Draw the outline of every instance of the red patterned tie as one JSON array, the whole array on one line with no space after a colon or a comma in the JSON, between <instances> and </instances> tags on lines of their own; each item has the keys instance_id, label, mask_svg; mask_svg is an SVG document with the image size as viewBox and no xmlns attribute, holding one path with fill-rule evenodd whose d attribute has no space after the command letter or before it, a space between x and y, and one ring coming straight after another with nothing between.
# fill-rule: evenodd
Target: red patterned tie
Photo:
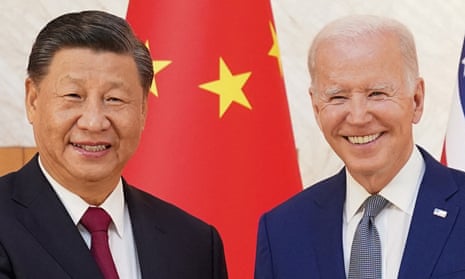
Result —
<instances>
[{"instance_id":1,"label":"red patterned tie","mask_svg":"<svg viewBox=\"0 0 465 279\"><path fill-rule=\"evenodd\" d=\"M119 279L110 251L108 241L108 232L107 234L108 227L111 221L111 218L103 209L95 207L89 207L82 218L80 222L91 234L91 252L97 263L105 279Z\"/></svg>"}]
</instances>

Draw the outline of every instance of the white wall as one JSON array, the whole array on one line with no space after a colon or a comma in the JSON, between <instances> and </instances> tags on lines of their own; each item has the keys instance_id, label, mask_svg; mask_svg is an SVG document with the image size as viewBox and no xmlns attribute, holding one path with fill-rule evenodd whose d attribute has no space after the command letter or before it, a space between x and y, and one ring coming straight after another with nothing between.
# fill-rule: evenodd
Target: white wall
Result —
<instances>
[{"instance_id":1,"label":"white wall","mask_svg":"<svg viewBox=\"0 0 465 279\"><path fill-rule=\"evenodd\" d=\"M66 12L88 9L101 9L109 11L125 18L128 0L0 0L0 124L0 146L35 146L31 130L26 118L23 101L24 97L24 81L29 53L36 35L45 24L53 18Z\"/></svg>"},{"instance_id":2,"label":"white wall","mask_svg":"<svg viewBox=\"0 0 465 279\"><path fill-rule=\"evenodd\" d=\"M307 91L309 83L305 62L307 50L311 39L324 24L337 17L357 13L382 15L395 18L406 24L412 31L416 38L421 74L426 79L426 107L422 121L416 126L415 135L417 142L439 158L448 118L448 112L455 85L458 63L463 37L465 33L465 0L382 0L374 1L352 0L272 0L280 44L286 84L297 147L299 151L299 163L304 184L308 185L335 172L342 164L330 150L320 133L314 120ZM47 21L65 12L87 9L103 9L125 17L128 0L2 0L0 11L0 120L0 146L34 146L32 132L26 120L23 105L24 92L23 85L27 56L35 36Z\"/></svg>"}]
</instances>

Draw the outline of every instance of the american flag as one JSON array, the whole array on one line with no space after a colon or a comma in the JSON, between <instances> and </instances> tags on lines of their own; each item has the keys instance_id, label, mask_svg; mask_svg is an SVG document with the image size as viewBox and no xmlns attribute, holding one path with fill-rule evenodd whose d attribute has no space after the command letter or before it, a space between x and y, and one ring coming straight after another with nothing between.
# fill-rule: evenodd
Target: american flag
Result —
<instances>
[{"instance_id":1,"label":"american flag","mask_svg":"<svg viewBox=\"0 0 465 279\"><path fill-rule=\"evenodd\" d=\"M465 97L465 41L464 39L458 70L456 91L453 97L450 113L449 121L442 153L441 162L450 167L463 170L465 171Z\"/></svg>"}]
</instances>

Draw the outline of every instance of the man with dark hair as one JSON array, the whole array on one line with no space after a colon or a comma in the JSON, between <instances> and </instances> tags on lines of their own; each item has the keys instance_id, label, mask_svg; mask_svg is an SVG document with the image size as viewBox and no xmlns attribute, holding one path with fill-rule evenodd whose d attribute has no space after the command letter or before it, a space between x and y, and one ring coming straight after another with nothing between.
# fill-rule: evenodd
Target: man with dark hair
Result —
<instances>
[{"instance_id":1,"label":"man with dark hair","mask_svg":"<svg viewBox=\"0 0 465 279\"><path fill-rule=\"evenodd\" d=\"M137 39L124 19L98 10L63 15L49 22L40 32L30 53L26 83L26 106L27 116L33 128L38 154L20 170L0 178L0 278L84 278L132 278L220 279L227 278L222 241L216 229L176 207L131 186L121 178L123 168L136 149L145 123L147 108L147 97L153 76L152 60L146 47Z\"/></svg>"}]
</instances>

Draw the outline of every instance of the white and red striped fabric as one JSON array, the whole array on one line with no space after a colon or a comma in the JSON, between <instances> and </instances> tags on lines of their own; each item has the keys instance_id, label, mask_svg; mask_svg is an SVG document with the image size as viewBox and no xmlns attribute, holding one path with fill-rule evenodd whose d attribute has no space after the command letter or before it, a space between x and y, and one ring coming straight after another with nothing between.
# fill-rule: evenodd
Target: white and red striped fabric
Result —
<instances>
[{"instance_id":1,"label":"white and red striped fabric","mask_svg":"<svg viewBox=\"0 0 465 279\"><path fill-rule=\"evenodd\" d=\"M456 169L460 169L465 171L465 66L464 68L465 60L465 39L462 49L461 56L459 62L456 91L453 98L451 108L449 121L445 139L443 149L441 160L442 163Z\"/></svg>"}]
</instances>

